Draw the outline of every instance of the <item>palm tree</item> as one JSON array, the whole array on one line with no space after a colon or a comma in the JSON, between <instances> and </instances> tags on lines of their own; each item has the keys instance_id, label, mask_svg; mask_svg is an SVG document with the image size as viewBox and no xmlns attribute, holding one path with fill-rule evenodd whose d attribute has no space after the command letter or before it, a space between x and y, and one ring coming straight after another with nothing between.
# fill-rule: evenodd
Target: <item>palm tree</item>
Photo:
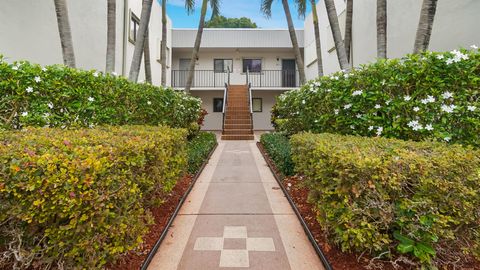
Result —
<instances>
[{"instance_id":1,"label":"palm tree","mask_svg":"<svg viewBox=\"0 0 480 270\"><path fill-rule=\"evenodd\" d=\"M145 46L145 39L147 34L150 18L153 0L143 0L139 29L136 38L134 52L130 68L129 80L137 83L140 70L141 61Z\"/></svg>"},{"instance_id":2,"label":"palm tree","mask_svg":"<svg viewBox=\"0 0 480 270\"><path fill-rule=\"evenodd\" d=\"M107 40L106 63L106 73L110 73L115 71L115 55L116 33L116 0L107 0Z\"/></svg>"},{"instance_id":3,"label":"palm tree","mask_svg":"<svg viewBox=\"0 0 480 270\"><path fill-rule=\"evenodd\" d=\"M377 19L376 17L377 23L377 57L379 58L383 58L383 59L387 58L387 0L377 0Z\"/></svg>"},{"instance_id":4,"label":"palm tree","mask_svg":"<svg viewBox=\"0 0 480 270\"><path fill-rule=\"evenodd\" d=\"M161 74L161 84L162 86L166 86L167 67L166 66L167 61L166 57L166 53L167 33L167 26L166 5L166 1L168 0L162 0L162 31L161 52L161 63L162 67Z\"/></svg>"},{"instance_id":5,"label":"palm tree","mask_svg":"<svg viewBox=\"0 0 480 270\"><path fill-rule=\"evenodd\" d=\"M316 45L317 62L318 72L318 76L323 76L323 65L322 56L321 43L319 27L319 21L315 0L309 0L312 8L312 13L314 29ZM295 0L295 1L297 5L298 12L301 17L305 17L306 11L307 1L305 0Z\"/></svg>"},{"instance_id":6,"label":"palm tree","mask_svg":"<svg viewBox=\"0 0 480 270\"><path fill-rule=\"evenodd\" d=\"M190 90L193 82L195 66L196 60L197 60L204 28L208 2L210 3L212 10L212 17L219 13L219 8L220 0L202 0L202 5L200 19L198 29L194 46L189 66L189 71L186 84L185 91L187 94ZM195 0L185 0L185 7L190 14L194 9L195 4Z\"/></svg>"},{"instance_id":7,"label":"palm tree","mask_svg":"<svg viewBox=\"0 0 480 270\"><path fill-rule=\"evenodd\" d=\"M297 66L299 73L300 80L301 84L305 83L306 77L305 78L304 64L303 60L298 43L295 30L288 3L288 0L282 0L282 3L287 21L290 36L294 51ZM274 0L262 0L261 5L261 10L267 17L271 17L271 10L272 4Z\"/></svg>"},{"instance_id":8,"label":"palm tree","mask_svg":"<svg viewBox=\"0 0 480 270\"><path fill-rule=\"evenodd\" d=\"M337 12L336 11L335 4L334 0L324 0L331 29L334 41L338 59L341 70L350 70L347 57L344 43L340 29Z\"/></svg>"},{"instance_id":9,"label":"palm tree","mask_svg":"<svg viewBox=\"0 0 480 270\"><path fill-rule=\"evenodd\" d=\"M422 6L421 14L420 16L419 23L416 35L414 47L414 53L419 53L419 52L427 50L429 45L435 14L438 0L424 0Z\"/></svg>"},{"instance_id":10,"label":"palm tree","mask_svg":"<svg viewBox=\"0 0 480 270\"><path fill-rule=\"evenodd\" d=\"M345 46L346 54L348 61L350 62L351 57L351 53L352 33L353 11L353 0L347 0L346 7L346 16L345 35L344 42Z\"/></svg>"},{"instance_id":11,"label":"palm tree","mask_svg":"<svg viewBox=\"0 0 480 270\"><path fill-rule=\"evenodd\" d=\"M76 67L72 36L69 21L68 14L68 10L66 0L54 0L55 9L56 11L57 21L62 49L63 61L65 65L74 68Z\"/></svg>"},{"instance_id":12,"label":"palm tree","mask_svg":"<svg viewBox=\"0 0 480 270\"><path fill-rule=\"evenodd\" d=\"M152 84L151 66L150 55L149 36L149 32L147 29L147 33L145 37L144 53L144 57L145 77L145 81L151 84Z\"/></svg>"}]
</instances>

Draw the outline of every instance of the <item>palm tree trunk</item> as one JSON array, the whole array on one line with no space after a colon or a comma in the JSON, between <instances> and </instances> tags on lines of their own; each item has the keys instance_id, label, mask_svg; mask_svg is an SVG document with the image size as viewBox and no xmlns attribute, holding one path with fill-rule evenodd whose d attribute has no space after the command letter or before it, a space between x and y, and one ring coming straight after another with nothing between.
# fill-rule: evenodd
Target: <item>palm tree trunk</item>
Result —
<instances>
[{"instance_id":1,"label":"palm tree trunk","mask_svg":"<svg viewBox=\"0 0 480 270\"><path fill-rule=\"evenodd\" d=\"M110 73L115 71L115 57L116 35L116 0L108 0L107 3L107 41L106 64L106 73Z\"/></svg>"},{"instance_id":2,"label":"palm tree trunk","mask_svg":"<svg viewBox=\"0 0 480 270\"><path fill-rule=\"evenodd\" d=\"M161 63L162 67L161 74L161 85L166 87L167 67L167 61L166 57L167 57L166 53L167 33L167 27L166 6L166 0L162 0L162 31L161 52Z\"/></svg>"},{"instance_id":3,"label":"palm tree trunk","mask_svg":"<svg viewBox=\"0 0 480 270\"><path fill-rule=\"evenodd\" d=\"M137 83L140 70L142 55L144 50L145 44L145 39L147 32L151 13L152 5L153 0L143 0L142 7L139 29L136 38L134 52L130 68L129 80Z\"/></svg>"},{"instance_id":4,"label":"palm tree trunk","mask_svg":"<svg viewBox=\"0 0 480 270\"><path fill-rule=\"evenodd\" d=\"M145 37L144 53L144 57L145 75L145 81L151 84L152 84L151 65L150 55L149 38L149 32L147 29L147 33Z\"/></svg>"},{"instance_id":5,"label":"palm tree trunk","mask_svg":"<svg viewBox=\"0 0 480 270\"><path fill-rule=\"evenodd\" d=\"M340 67L343 70L350 70L343 40L339 24L334 0L325 0L325 4L330 25L335 44L335 46Z\"/></svg>"},{"instance_id":6,"label":"palm tree trunk","mask_svg":"<svg viewBox=\"0 0 480 270\"><path fill-rule=\"evenodd\" d=\"M351 53L352 33L353 13L353 0L347 0L346 15L345 36L344 40L347 58L350 64L351 61Z\"/></svg>"},{"instance_id":7,"label":"palm tree trunk","mask_svg":"<svg viewBox=\"0 0 480 270\"><path fill-rule=\"evenodd\" d=\"M298 43L295 30L288 3L288 0L282 0L282 2L284 10L287 20L289 32L294 51L295 56L298 70L299 72L300 82L303 86L306 80L303 60Z\"/></svg>"},{"instance_id":8,"label":"palm tree trunk","mask_svg":"<svg viewBox=\"0 0 480 270\"><path fill-rule=\"evenodd\" d=\"M377 58L381 58L383 59L387 58L387 0L377 0L377 23Z\"/></svg>"},{"instance_id":9,"label":"palm tree trunk","mask_svg":"<svg viewBox=\"0 0 480 270\"><path fill-rule=\"evenodd\" d=\"M76 67L72 36L69 22L68 11L66 0L54 0L55 9L56 11L57 21L62 49L63 61L65 65L74 68Z\"/></svg>"},{"instance_id":10,"label":"palm tree trunk","mask_svg":"<svg viewBox=\"0 0 480 270\"><path fill-rule=\"evenodd\" d=\"M208 0L203 0L202 4L201 13L198 29L194 46L190 62L189 69L185 90L185 92L189 93L193 82L195 67L201 43L205 22Z\"/></svg>"},{"instance_id":11,"label":"palm tree trunk","mask_svg":"<svg viewBox=\"0 0 480 270\"><path fill-rule=\"evenodd\" d=\"M318 76L323 76L323 63L322 56L321 43L319 25L319 21L316 6L315 0L310 0L312 8L313 21L314 27L316 45L317 61L318 72Z\"/></svg>"},{"instance_id":12,"label":"palm tree trunk","mask_svg":"<svg viewBox=\"0 0 480 270\"><path fill-rule=\"evenodd\" d=\"M414 53L418 53L427 50L429 45L432 30L436 11L437 4L438 0L424 0L422 6L421 14L420 16L419 23L416 35L414 47Z\"/></svg>"}]
</instances>

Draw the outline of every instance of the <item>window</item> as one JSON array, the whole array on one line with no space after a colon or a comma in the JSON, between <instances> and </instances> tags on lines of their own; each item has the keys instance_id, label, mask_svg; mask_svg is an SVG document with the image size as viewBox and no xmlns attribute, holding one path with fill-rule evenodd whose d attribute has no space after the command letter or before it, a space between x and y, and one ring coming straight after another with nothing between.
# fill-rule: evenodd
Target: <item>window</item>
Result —
<instances>
[{"instance_id":1,"label":"window","mask_svg":"<svg viewBox=\"0 0 480 270\"><path fill-rule=\"evenodd\" d=\"M262 60L260 59L243 59L243 72L246 73L248 68L249 72L261 72L262 68Z\"/></svg>"},{"instance_id":2,"label":"window","mask_svg":"<svg viewBox=\"0 0 480 270\"><path fill-rule=\"evenodd\" d=\"M253 98L252 101L252 111L255 112L262 112L262 98Z\"/></svg>"},{"instance_id":3,"label":"window","mask_svg":"<svg viewBox=\"0 0 480 270\"><path fill-rule=\"evenodd\" d=\"M231 59L214 59L214 71L217 73L221 73L228 72L229 69L231 73L233 70L233 60Z\"/></svg>"},{"instance_id":4,"label":"window","mask_svg":"<svg viewBox=\"0 0 480 270\"><path fill-rule=\"evenodd\" d=\"M213 101L213 112L222 112L223 110L223 98L214 98Z\"/></svg>"},{"instance_id":5,"label":"window","mask_svg":"<svg viewBox=\"0 0 480 270\"><path fill-rule=\"evenodd\" d=\"M130 12L130 26L129 37L129 41L134 44L135 44L138 30L140 21L136 15L132 12Z\"/></svg>"}]
</instances>

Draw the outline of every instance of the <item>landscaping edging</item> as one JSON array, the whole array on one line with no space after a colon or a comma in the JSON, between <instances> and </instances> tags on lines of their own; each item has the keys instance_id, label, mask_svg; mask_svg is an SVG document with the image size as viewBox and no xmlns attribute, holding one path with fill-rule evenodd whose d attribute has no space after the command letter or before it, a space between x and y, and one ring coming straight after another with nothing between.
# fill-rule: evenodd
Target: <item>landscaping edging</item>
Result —
<instances>
[{"instance_id":1,"label":"landscaping edging","mask_svg":"<svg viewBox=\"0 0 480 270\"><path fill-rule=\"evenodd\" d=\"M310 242L314 248L316 253L322 262L326 270L333 270L333 269L314 237L308 226L299 211L295 204L290 195L282 183L282 180L278 173L275 169L275 165L271 163L270 159L266 156L266 152L261 143L257 141L257 146L268 166L273 175L283 192L294 211L302 226Z\"/></svg>"},{"instance_id":2,"label":"landscaping edging","mask_svg":"<svg viewBox=\"0 0 480 270\"><path fill-rule=\"evenodd\" d=\"M172 215L169 219L162 232L159 238L155 244L149 252L146 259L140 268L142 270L146 270L151 262L157 251L167 234L169 229L186 199L206 165L207 165L212 155L218 146L218 141L211 150L207 157L200 168L194 176L192 181L189 187L181 199Z\"/></svg>"}]
</instances>

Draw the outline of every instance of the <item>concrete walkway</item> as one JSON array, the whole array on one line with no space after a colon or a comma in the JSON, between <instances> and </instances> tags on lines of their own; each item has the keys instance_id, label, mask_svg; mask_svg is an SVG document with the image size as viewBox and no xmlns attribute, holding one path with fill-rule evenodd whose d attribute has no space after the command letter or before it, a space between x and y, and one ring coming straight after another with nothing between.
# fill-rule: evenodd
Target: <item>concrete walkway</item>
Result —
<instances>
[{"instance_id":1,"label":"concrete walkway","mask_svg":"<svg viewBox=\"0 0 480 270\"><path fill-rule=\"evenodd\" d=\"M149 270L171 270L175 269L196 270L231 269L269 269L276 270L289 269L308 270L323 269L321 262L307 238L298 220L258 150L254 141L220 141L219 145L198 180L150 265Z\"/></svg>"}]
</instances>

